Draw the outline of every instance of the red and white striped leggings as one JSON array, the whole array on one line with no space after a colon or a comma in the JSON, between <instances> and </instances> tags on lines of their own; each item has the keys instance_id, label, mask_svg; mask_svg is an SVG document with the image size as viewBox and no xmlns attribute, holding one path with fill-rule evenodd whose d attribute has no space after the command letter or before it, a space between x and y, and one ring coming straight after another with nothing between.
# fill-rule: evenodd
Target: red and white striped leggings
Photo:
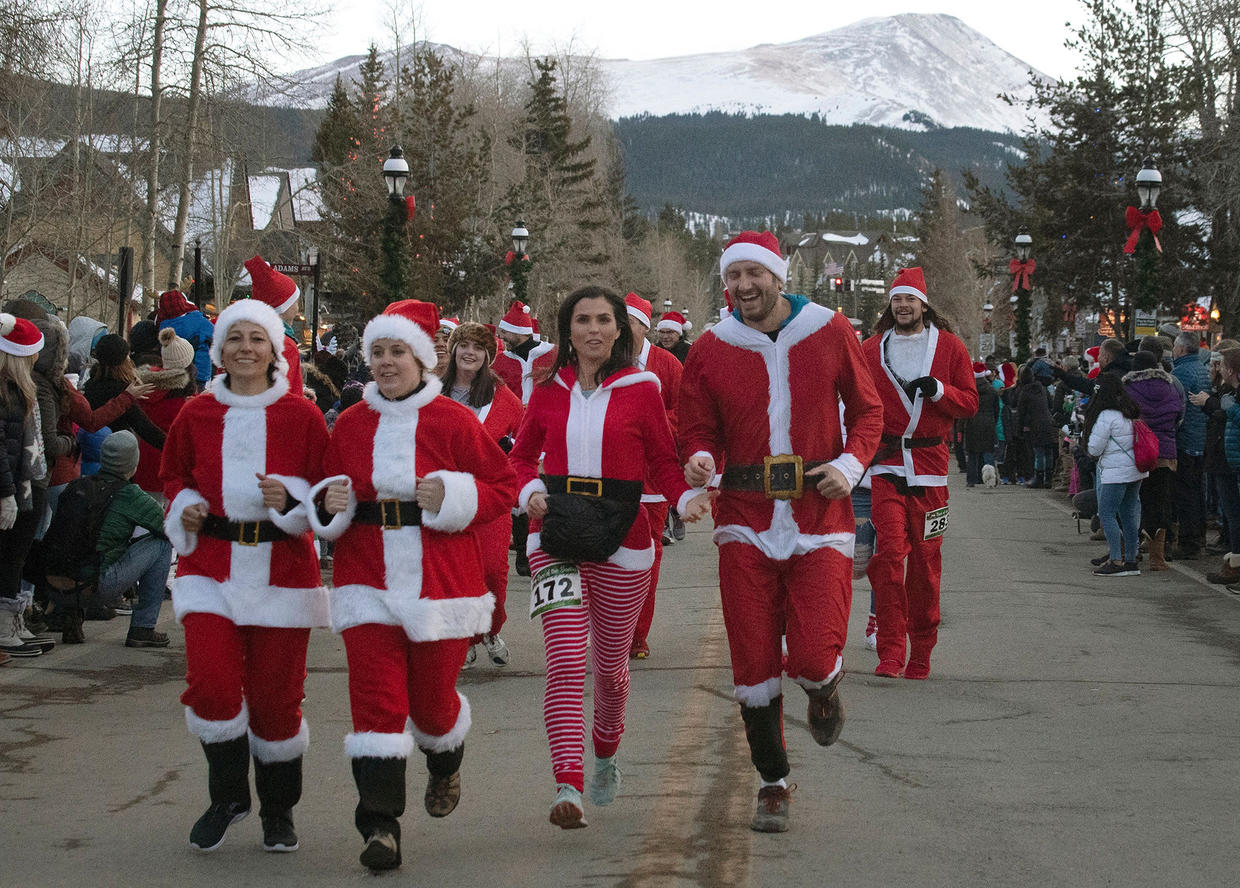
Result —
<instances>
[{"instance_id":1,"label":"red and white striped leggings","mask_svg":"<svg viewBox=\"0 0 1240 888\"><path fill-rule=\"evenodd\" d=\"M585 724L583 707L587 633L591 643L594 675L594 716L592 734L595 757L614 756L623 733L629 682L628 657L635 626L648 590L649 570L626 570L609 563L581 563L583 607L562 607L541 617L547 664L544 714L555 780L584 790L584 746ZM535 573L555 560L540 549L530 555L531 571Z\"/></svg>"}]
</instances>

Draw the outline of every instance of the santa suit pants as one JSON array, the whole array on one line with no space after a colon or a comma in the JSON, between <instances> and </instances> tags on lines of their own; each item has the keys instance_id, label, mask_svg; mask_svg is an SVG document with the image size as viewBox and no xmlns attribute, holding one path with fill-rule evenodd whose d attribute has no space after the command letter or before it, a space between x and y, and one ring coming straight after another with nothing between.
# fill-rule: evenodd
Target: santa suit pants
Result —
<instances>
[{"instance_id":1,"label":"santa suit pants","mask_svg":"<svg viewBox=\"0 0 1240 888\"><path fill-rule=\"evenodd\" d=\"M346 629L341 633L346 648L350 702L355 735L398 737L404 736L407 721L412 721L415 739L425 750L442 751L462 745L468 718L465 698L456 692L455 684L470 643L466 637L424 642L410 642L402 626L368 623ZM363 743L354 751L363 755L386 754L381 757L405 757L392 754L400 744L374 749Z\"/></svg>"},{"instance_id":2,"label":"santa suit pants","mask_svg":"<svg viewBox=\"0 0 1240 888\"><path fill-rule=\"evenodd\" d=\"M309 628L291 628L239 625L214 613L190 613L183 618L188 686L180 698L198 721L191 720L191 729L206 743L227 741L245 734L243 707L248 708L248 731L263 745L297 738L303 723L300 704L303 697ZM287 759L294 758L304 750L291 748L301 744L289 744Z\"/></svg>"},{"instance_id":3,"label":"santa suit pants","mask_svg":"<svg viewBox=\"0 0 1240 888\"><path fill-rule=\"evenodd\" d=\"M481 553L486 587L495 597L495 602L489 634L493 636L498 635L506 621L506 593L509 571L508 555L513 523L512 514L506 514L484 525L475 531Z\"/></svg>"},{"instance_id":4,"label":"santa suit pants","mask_svg":"<svg viewBox=\"0 0 1240 888\"><path fill-rule=\"evenodd\" d=\"M930 540L924 539L926 513L948 505L947 486L922 487L917 495L901 493L884 475L874 475L872 483L872 519L877 532L876 549L866 571L873 588L878 629L877 645L880 661L904 666L909 659L927 664L936 640L940 618L941 536Z\"/></svg>"},{"instance_id":5,"label":"santa suit pants","mask_svg":"<svg viewBox=\"0 0 1240 888\"><path fill-rule=\"evenodd\" d=\"M541 616L547 663L544 717L550 748L555 781L584 790L584 747L585 725L583 709L587 638L590 642L594 679L594 713L592 735L595 758L614 756L623 733L629 684L628 658L635 626L649 587L649 570L627 570L611 563L583 563L578 566L582 577L583 606L560 607ZM531 570L535 574L555 560L540 549L530 555Z\"/></svg>"},{"instance_id":6,"label":"santa suit pants","mask_svg":"<svg viewBox=\"0 0 1240 888\"><path fill-rule=\"evenodd\" d=\"M650 572L649 589L637 623L634 635L634 642L646 641L653 621L656 592L663 552L662 536L671 504L663 500L662 502L643 502L642 507L646 512L651 529L654 552L654 562Z\"/></svg>"}]
</instances>

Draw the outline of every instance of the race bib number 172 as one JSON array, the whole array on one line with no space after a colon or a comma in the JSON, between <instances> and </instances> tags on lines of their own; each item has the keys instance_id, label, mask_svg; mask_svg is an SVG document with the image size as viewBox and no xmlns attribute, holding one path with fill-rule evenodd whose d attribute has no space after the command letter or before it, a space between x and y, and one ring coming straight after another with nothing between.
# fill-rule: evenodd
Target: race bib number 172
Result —
<instances>
[{"instance_id":1,"label":"race bib number 172","mask_svg":"<svg viewBox=\"0 0 1240 888\"><path fill-rule=\"evenodd\" d=\"M924 535L922 539L927 540L938 538L944 535L948 527L948 506L925 513Z\"/></svg>"},{"instance_id":2,"label":"race bib number 172","mask_svg":"<svg viewBox=\"0 0 1240 888\"><path fill-rule=\"evenodd\" d=\"M571 563L552 563L534 575L531 580L530 618L533 619L552 610L566 606L579 606L583 605L582 582L578 567Z\"/></svg>"}]
</instances>

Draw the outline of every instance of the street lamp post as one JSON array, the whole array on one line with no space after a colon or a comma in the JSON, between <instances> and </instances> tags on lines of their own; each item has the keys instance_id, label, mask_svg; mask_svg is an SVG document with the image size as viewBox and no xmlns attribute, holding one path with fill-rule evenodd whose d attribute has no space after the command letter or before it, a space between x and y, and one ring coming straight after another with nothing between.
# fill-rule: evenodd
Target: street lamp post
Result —
<instances>
[{"instance_id":1,"label":"street lamp post","mask_svg":"<svg viewBox=\"0 0 1240 888\"><path fill-rule=\"evenodd\" d=\"M1032 275L1036 267L1036 262L1031 258L1032 240L1027 228L1022 225L1014 240L1016 256L1009 264L1009 272L1013 275L1011 300L1014 313L1015 351L1020 360L1024 360L1030 354L1031 324L1031 301Z\"/></svg>"},{"instance_id":2,"label":"street lamp post","mask_svg":"<svg viewBox=\"0 0 1240 888\"><path fill-rule=\"evenodd\" d=\"M526 252L526 248L530 238L529 232L522 220L518 220L511 234L513 249L508 260L510 280L514 298L522 302L526 302L527 284L527 277L531 260Z\"/></svg>"},{"instance_id":3,"label":"street lamp post","mask_svg":"<svg viewBox=\"0 0 1240 888\"><path fill-rule=\"evenodd\" d=\"M409 169L400 146L393 146L383 165L383 171L389 199L384 221L381 244L383 261L382 276L386 292L386 299L389 304L407 297L408 261L404 235L409 213L404 195Z\"/></svg>"},{"instance_id":4,"label":"street lamp post","mask_svg":"<svg viewBox=\"0 0 1240 888\"><path fill-rule=\"evenodd\" d=\"M1135 260L1133 294L1135 303L1129 308L1147 312L1156 312L1159 306L1161 286L1158 256L1162 250L1158 235L1164 225L1156 206L1162 185L1162 177L1151 155L1143 159L1143 167L1136 175L1136 185L1140 206L1126 208L1126 223L1130 233L1124 248L1125 253L1133 255ZM1130 309L1129 316L1134 317L1137 312ZM1149 236L1142 236L1147 230Z\"/></svg>"}]
</instances>

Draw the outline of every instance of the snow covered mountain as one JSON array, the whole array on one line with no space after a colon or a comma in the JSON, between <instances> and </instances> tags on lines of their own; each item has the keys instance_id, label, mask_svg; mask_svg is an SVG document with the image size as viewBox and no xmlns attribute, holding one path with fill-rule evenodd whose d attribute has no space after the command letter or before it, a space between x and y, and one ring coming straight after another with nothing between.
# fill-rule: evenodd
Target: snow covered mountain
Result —
<instances>
[{"instance_id":1,"label":"snow covered mountain","mask_svg":"<svg viewBox=\"0 0 1240 888\"><path fill-rule=\"evenodd\" d=\"M598 61L611 86L610 115L615 118L646 113L657 115L717 111L752 114L817 114L828 124L862 123L916 129L963 126L995 131L1022 131L1026 110L998 99L999 92L1021 97L1029 95L1028 66L955 17L944 14L905 14L890 17L870 18L790 43L761 45L737 52L703 54L643 61L608 59ZM347 81L356 77L363 56L350 56L289 76L298 86L293 96L262 96L262 103L324 107L337 73ZM453 48L441 45L433 47L447 58L478 60ZM528 70L524 60L510 59L513 73ZM394 54L383 57L390 67ZM1053 79L1035 71L1042 80Z\"/></svg>"}]
</instances>

